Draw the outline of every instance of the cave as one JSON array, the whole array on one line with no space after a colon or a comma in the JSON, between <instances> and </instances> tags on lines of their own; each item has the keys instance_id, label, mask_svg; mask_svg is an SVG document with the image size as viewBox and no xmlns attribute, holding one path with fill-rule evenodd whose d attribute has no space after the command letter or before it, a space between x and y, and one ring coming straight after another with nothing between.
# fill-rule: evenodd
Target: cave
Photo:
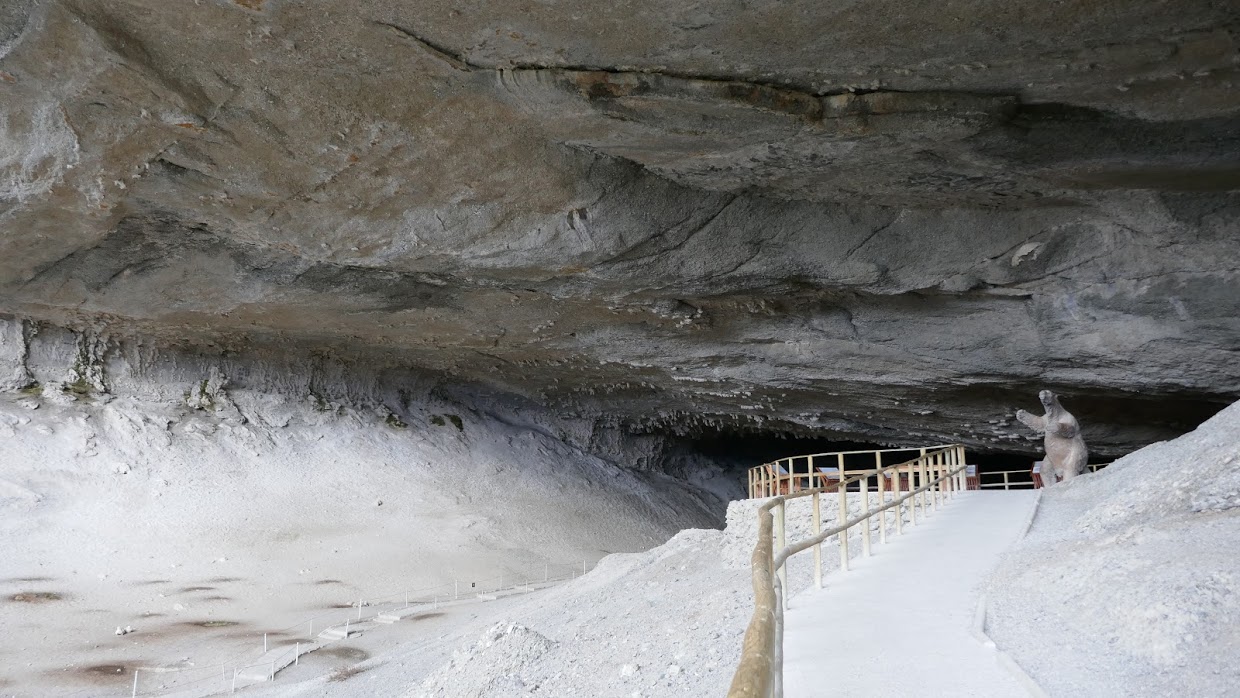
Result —
<instances>
[{"instance_id":1,"label":"cave","mask_svg":"<svg viewBox=\"0 0 1240 698\"><path fill-rule=\"evenodd\" d=\"M1114 456L1187 431L1240 394L1236 361L1237 124L1228 13L1215 4L1193 1L1173 16L1146 2L1125 8L1123 22L1097 7L1069 22L978 6L968 36L933 12L893 28L880 50L858 27L886 23L882 2L846 20L790 21L797 9L765 3L735 15L706 10L634 33L616 16L587 31L629 37L630 45L579 40L589 20L541 10L524 27L480 44L472 39L510 20L498 9L453 10L416 19L402 3L379 1L323 11L312 30L296 10L274 2L214 2L175 10L143 3L25 1L10 5L0 25L6 105L3 205L0 313L161 347L336 357L342 361L425 370L564 410L600 408L617 421L647 421L681 413L770 419L781 429L862 441L963 441L998 449L990 422L1049 388L1076 401L1096 453ZM751 22L787 28L802 48L790 54L728 33ZM716 58L680 46L688 36L718 46ZM836 55L829 67L809 56Z\"/></svg>"},{"instance_id":2,"label":"cave","mask_svg":"<svg viewBox=\"0 0 1240 698\"><path fill-rule=\"evenodd\" d=\"M78 658L85 626L64 620L41 646L1 637L0 692L140 691L144 665L189 677L163 639L193 633L202 667L241 646L209 623L226 621L237 634L300 624L309 612L363 611L374 589L426 592L435 609L461 592L578 577L599 564L623 593L693 577L651 576L633 560L668 544L668 559L747 534L746 470L789 455L960 444L992 490L1005 470L1023 487L1046 442L1014 418L1050 389L1076 418L1093 467L1193 443L1195 429L1217 434L1240 394L1240 14L1215 0L1018 0L656 3L307 2L303 0L6 0L0 7L0 484L0 598L44 601L0 603L0 627L26 627L36 611L93 609L119 632ZM1220 465L1207 479L1175 469L1177 516L1229 510L1231 471ZM1158 539L1145 530L1109 530L1138 506L1111 500L1072 519L1108 545ZM565 643L510 623L480 641L539 655L594 641L564 630ZM400 664L352 656L331 685L359 686ZM626 693L648 690L651 659L630 657L613 671ZM735 540L714 570L736 588L748 562ZM553 673L536 678L569 696L614 689ZM449 671L420 670L443 693L485 692ZM688 695L694 668L659 673L665 695ZM1181 645L1131 663L1172 666ZM712 695L727 659L710 658ZM424 625L448 633L452 609ZM408 676L374 691L405 693ZM1229 455L1211 445L1201 468Z\"/></svg>"},{"instance_id":3,"label":"cave","mask_svg":"<svg viewBox=\"0 0 1240 698\"><path fill-rule=\"evenodd\" d=\"M882 443L840 439L827 436L808 436L782 431L715 428L699 428L691 432L672 435L660 467L667 472L687 474L704 462L720 468L739 483L744 483L748 469L787 458L794 458L798 469L808 467L802 456L824 454L815 464L827 467L836 467L838 454L844 454L845 469L858 471L874 466L873 451L894 451L880 456L882 466L889 466L914 459L919 448L938 445L929 443ZM1009 487L1034 487L1031 471L1034 461L1044 457L1037 449L1037 441L1030 432L1026 441L1033 445L1021 449L983 446L966 449L966 464L977 466L978 484L984 488L1004 487L1004 471ZM1087 461L1091 471L1109 464L1114 458L1093 453ZM1024 429L1018 425L1012 430L1024 437ZM1189 431L1198 423L1193 423L1184 431Z\"/></svg>"}]
</instances>

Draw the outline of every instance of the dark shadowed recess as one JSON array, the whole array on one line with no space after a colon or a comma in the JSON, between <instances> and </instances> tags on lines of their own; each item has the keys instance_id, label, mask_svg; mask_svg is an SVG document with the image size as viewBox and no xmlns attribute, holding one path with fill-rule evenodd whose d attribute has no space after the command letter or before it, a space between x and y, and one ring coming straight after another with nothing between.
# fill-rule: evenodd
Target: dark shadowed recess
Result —
<instances>
[{"instance_id":1,"label":"dark shadowed recess","mask_svg":"<svg viewBox=\"0 0 1240 698\"><path fill-rule=\"evenodd\" d=\"M1231 396L1188 391L1144 392L1118 390L1102 386L1064 385L1030 381L1022 384L979 384L954 387L940 387L936 393L937 399L948 405L964 404L979 410L986 418L986 431L979 431L959 439L975 451L989 453L1013 452L1031 455L1040 450L1040 440L1009 441L987 438L1012 434L1025 436L1031 433L1013 419L1017 409L1040 413L1041 408L1036 396L1041 389L1050 389L1060 396L1062 405L1077 418L1091 453L1108 461L1155 442L1172 439L1189 432L1233 402ZM1004 420L1002 425L990 424L991 420Z\"/></svg>"},{"instance_id":2,"label":"dark shadowed recess","mask_svg":"<svg viewBox=\"0 0 1240 698\"><path fill-rule=\"evenodd\" d=\"M683 472L691 462L710 463L720 466L744 483L748 468L780 459L804 455L937 445L933 443L881 443L852 439L829 433L817 436L775 429L701 426L688 435L674 437L668 460L680 464L670 470ZM1226 404L1189 395L1181 398L1166 397L1156 400L1133 396L1128 401L1113 395L1082 394L1064 398L1085 425L1092 418L1105 424L1116 420L1155 425L1148 430L1148 443L1173 438L1191 431L1214 414ZM1012 482L1026 482L1033 462L1042 457L1041 438L1027 438L1011 444L979 445L965 442L968 463L978 466L985 483L999 483L1001 471L1020 471L1009 475ZM1089 464L1107 464L1124 454L1110 452L1106 449L1091 449ZM864 456L851 456L846 462L846 468L865 468ZM1030 433L1013 419L1008 430L1022 434ZM891 465L901 460L884 456L883 465ZM1025 407L1031 411L1039 409L1035 400ZM1099 430L1086 427L1086 436ZM824 460L823 465L835 464Z\"/></svg>"},{"instance_id":3,"label":"dark shadowed recess","mask_svg":"<svg viewBox=\"0 0 1240 698\"><path fill-rule=\"evenodd\" d=\"M744 471L752 467L784 458L812 454L831 453L898 448L909 446L845 440L830 436L808 437L778 431L764 432L760 431L714 430L685 438L679 446L705 460L735 471L743 477ZM966 450L969 462L993 470L1028 468L1034 457L1026 453L998 450L983 450L972 448ZM864 464L858 456L846 459L846 468L863 468ZM884 466L900 462L898 457L884 457ZM835 465L828 458L821 465Z\"/></svg>"}]
</instances>

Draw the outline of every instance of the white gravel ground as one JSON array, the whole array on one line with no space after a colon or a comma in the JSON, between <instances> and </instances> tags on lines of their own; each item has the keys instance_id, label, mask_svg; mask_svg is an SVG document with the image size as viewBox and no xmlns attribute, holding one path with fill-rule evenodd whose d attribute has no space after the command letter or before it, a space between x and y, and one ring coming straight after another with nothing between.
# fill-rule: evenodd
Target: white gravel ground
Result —
<instances>
[{"instance_id":1,"label":"white gravel ground","mask_svg":"<svg viewBox=\"0 0 1240 698\"><path fill-rule=\"evenodd\" d=\"M753 608L749 560L755 541L757 500L731 502L726 530L685 530L663 545L647 552L609 556L593 571L576 581L523 598L473 606L454 623L434 626L420 622L376 628L368 639L374 656L354 667L360 673L339 681L324 671L314 678L267 686L258 695L287 696L319 695L342 696L407 695L416 698L550 696L564 697L709 696L725 694L739 657L741 640ZM796 501L788 509L789 539L809 534L809 499ZM798 591L812 582L809 554L795 557L790 568L790 586ZM828 570L838 566L838 548L827 544L823 553ZM835 507L823 506L823 527L833 526ZM854 538L853 557L859 553L860 545ZM849 508L860 510L854 494Z\"/></svg>"},{"instance_id":2,"label":"white gravel ground","mask_svg":"<svg viewBox=\"0 0 1240 698\"><path fill-rule=\"evenodd\" d=\"M244 689L249 695L408 696L708 696L726 692L753 604L748 561L754 542L757 501L733 502L726 530L704 530L719 499L680 480L626 468L584 453L556 430L577 428L547 415L476 410L427 390L400 393L400 415L291 388L199 391L207 383L137 385L142 375L116 373L111 395L75 396L49 384L43 390L0 394L0 693L18 696L127 696L135 666L156 684L180 685L158 670L186 668L205 677L184 695L205 695L224 689L228 660L260 650L262 633L285 645L299 639L301 622L364 597L504 575L536 576L543 567L603 558L597 569L574 582L532 594L443 608L388 626L365 625L363 633L305 657L270 684ZM1030 535L1006 558L991 583L989 633L1054 696L1240 696L1240 403L1180 439L1146 448L1099 472L1047 490ZM808 501L789 506L789 540L809 533ZM791 588L810 584L808 554L793 558ZM838 563L836 547L823 551L828 567ZM823 526L831 526L836 508L827 502ZM136 632L116 637L112 629L129 624ZM285 381L289 373L271 369L270 381ZM212 372L211 386L227 384Z\"/></svg>"},{"instance_id":3,"label":"white gravel ground","mask_svg":"<svg viewBox=\"0 0 1240 698\"><path fill-rule=\"evenodd\" d=\"M1240 404L1181 439L1142 450L1103 471L1048 490L1030 535L1005 558L987 588L991 601L987 631L1053 696L1237 695L1240 558L1234 552L1240 529L1237 465L1240 461ZM502 607L478 608L472 617L434 633L427 628L405 647L378 652L361 674L337 683L321 677L286 687L269 686L270 695L551 696L703 696L724 694L739 655L740 641L752 607L748 559L754 541L756 502L733 502L725 531L685 531L649 553L608 557L597 571L574 583ZM790 540L808 532L808 500L789 507ZM791 587L799 590L809 584L808 556L794 558ZM823 555L830 567L838 559L833 545ZM825 507L828 527L835 508Z\"/></svg>"},{"instance_id":4,"label":"white gravel ground","mask_svg":"<svg viewBox=\"0 0 1240 698\"><path fill-rule=\"evenodd\" d=\"M714 522L718 499L679 480L624 468L583 453L555 437L529 413L498 420L431 396L409 397L399 425L377 410L239 389L217 396L215 408L199 410L178 401L101 395L80 400L50 387L38 395L0 394L0 696L128 695L134 667L143 667L144 687L179 684L173 678L205 677L199 689L219 690L222 663L261 652L264 631L273 644L293 644L307 618L331 612L339 621L358 598L496 577L541 576L547 564L555 574L614 552L648 550L681 529ZM114 628L129 625L136 632L116 637ZM164 669L190 669L198 673L167 674Z\"/></svg>"},{"instance_id":5,"label":"white gravel ground","mask_svg":"<svg viewBox=\"0 0 1240 698\"><path fill-rule=\"evenodd\" d=\"M1099 472L1047 489L1028 537L1002 562L990 585L991 608L987 632L1053 696L1240 696L1240 491L1240 406L1237 402L1188 435L1139 450Z\"/></svg>"}]
</instances>

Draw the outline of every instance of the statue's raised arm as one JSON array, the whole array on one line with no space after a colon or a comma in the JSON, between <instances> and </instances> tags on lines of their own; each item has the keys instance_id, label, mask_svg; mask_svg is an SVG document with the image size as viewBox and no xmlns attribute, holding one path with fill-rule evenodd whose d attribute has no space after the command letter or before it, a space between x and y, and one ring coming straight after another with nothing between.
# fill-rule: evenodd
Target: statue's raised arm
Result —
<instances>
[{"instance_id":1,"label":"statue's raised arm","mask_svg":"<svg viewBox=\"0 0 1240 698\"><path fill-rule=\"evenodd\" d=\"M1045 421L1043 417L1034 415L1022 409L1016 411L1016 418L1031 429L1039 433L1045 433L1046 429L1045 425Z\"/></svg>"}]
</instances>

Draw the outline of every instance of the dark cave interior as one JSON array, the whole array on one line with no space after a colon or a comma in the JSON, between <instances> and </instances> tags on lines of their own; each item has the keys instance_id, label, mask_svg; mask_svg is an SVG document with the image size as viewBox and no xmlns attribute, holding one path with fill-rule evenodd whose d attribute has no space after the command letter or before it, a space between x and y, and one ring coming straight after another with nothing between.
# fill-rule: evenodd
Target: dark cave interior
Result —
<instances>
[{"instance_id":1,"label":"dark cave interior","mask_svg":"<svg viewBox=\"0 0 1240 698\"><path fill-rule=\"evenodd\" d=\"M734 471L741 479L749 468L784 458L804 455L900 448L907 446L835 439L827 436L814 438L781 432L720 430L700 432L682 443L683 450ZM1027 453L966 447L967 463L977 465L983 486L1002 487L1005 470L1012 486L1028 486L1032 481L1030 470L1036 458ZM862 469L872 462L870 453L845 456L845 469ZM882 465L893 465L915 457L916 452L898 452L883 455ZM1089 464L1102 465L1112 462L1113 458L1102 456L1091 456ZM799 461L797 467L805 467Z\"/></svg>"}]
</instances>

